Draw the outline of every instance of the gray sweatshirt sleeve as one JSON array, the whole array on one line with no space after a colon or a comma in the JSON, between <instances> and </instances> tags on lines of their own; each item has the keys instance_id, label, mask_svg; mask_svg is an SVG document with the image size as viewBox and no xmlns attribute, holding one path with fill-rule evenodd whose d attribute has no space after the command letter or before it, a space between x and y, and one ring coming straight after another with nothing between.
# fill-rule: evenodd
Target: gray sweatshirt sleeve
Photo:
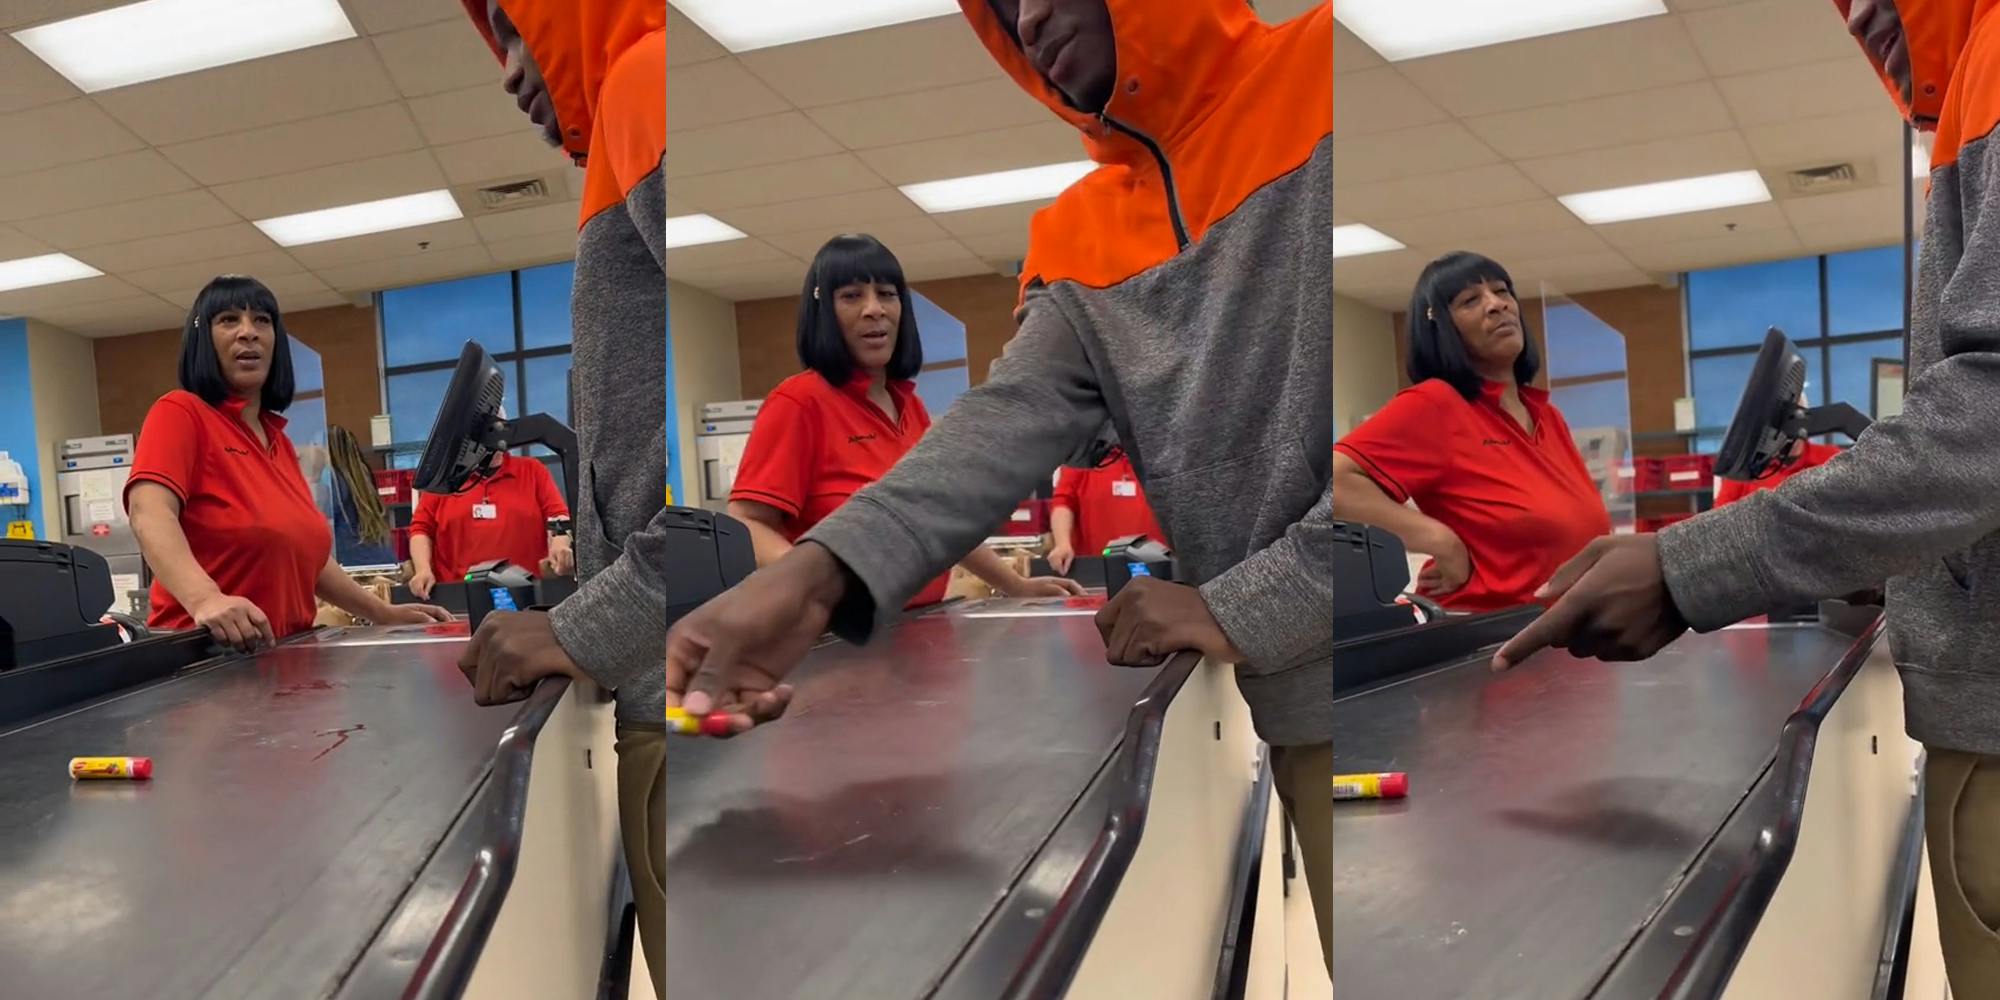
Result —
<instances>
[{"instance_id":1,"label":"gray sweatshirt sleeve","mask_svg":"<svg viewBox=\"0 0 2000 1000\"><path fill-rule=\"evenodd\" d=\"M865 641L876 626L892 618L914 594L976 547L1037 484L1106 420L1106 407L1096 376L1076 334L1056 307L1032 305L1023 312L1022 325L985 382L966 391L913 449L880 480L861 491L801 538L827 547L858 581L832 622L835 633L852 642Z\"/></svg>"},{"instance_id":2,"label":"gray sweatshirt sleeve","mask_svg":"<svg viewBox=\"0 0 2000 1000\"><path fill-rule=\"evenodd\" d=\"M1781 485L1667 529L1658 538L1666 583L1683 617L1696 629L1716 629L1773 607L1869 588L1962 550L2000 528L2000 347L2000 211L2000 191L1986 190L2000 175L2000 147L1990 143L1964 153L1952 189L1935 186L1912 328L1935 328L1941 357L1909 382L1900 416L1878 422L1846 453ZM1951 231L1966 219L1960 260L1946 260L1961 234Z\"/></svg>"},{"instance_id":3,"label":"gray sweatshirt sleeve","mask_svg":"<svg viewBox=\"0 0 2000 1000\"><path fill-rule=\"evenodd\" d=\"M627 693L650 686L651 674L663 674L668 598L671 588L668 578L671 513L664 510L654 516L646 528L627 537L623 553L550 611L551 623L560 645L594 681L605 688Z\"/></svg>"},{"instance_id":4,"label":"gray sweatshirt sleeve","mask_svg":"<svg viewBox=\"0 0 2000 1000\"><path fill-rule=\"evenodd\" d=\"M1277 672L1329 649L1333 635L1332 607L1333 525L1331 481L1316 503L1275 542L1200 587L1205 603L1231 643L1246 656L1242 670L1253 675Z\"/></svg>"}]
</instances>

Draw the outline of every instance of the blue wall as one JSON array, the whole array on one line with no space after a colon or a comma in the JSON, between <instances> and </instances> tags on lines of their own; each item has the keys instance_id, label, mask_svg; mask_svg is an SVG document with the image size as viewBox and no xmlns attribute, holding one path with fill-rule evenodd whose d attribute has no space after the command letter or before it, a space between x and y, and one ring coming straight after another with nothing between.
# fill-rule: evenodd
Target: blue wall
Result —
<instances>
[{"instance_id":1,"label":"blue wall","mask_svg":"<svg viewBox=\"0 0 2000 1000\"><path fill-rule=\"evenodd\" d=\"M672 490L674 505L692 507L695 503L681 478L681 463L674 356L672 346L671 323L670 318L662 332L666 339L665 364L665 434L667 487Z\"/></svg>"},{"instance_id":2,"label":"blue wall","mask_svg":"<svg viewBox=\"0 0 2000 1000\"><path fill-rule=\"evenodd\" d=\"M40 442L35 428L33 390L29 359L26 321L19 319L0 320L0 451L4 451L25 470L30 490L30 505L26 507L0 505L0 521L28 520L34 525L36 538L47 538L40 514L43 485L40 480Z\"/></svg>"}]
</instances>

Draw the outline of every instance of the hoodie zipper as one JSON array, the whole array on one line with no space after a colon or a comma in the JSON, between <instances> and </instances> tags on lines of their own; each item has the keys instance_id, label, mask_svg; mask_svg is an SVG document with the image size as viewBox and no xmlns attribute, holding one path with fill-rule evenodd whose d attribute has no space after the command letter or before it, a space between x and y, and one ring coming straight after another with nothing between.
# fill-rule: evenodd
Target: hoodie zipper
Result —
<instances>
[{"instance_id":1,"label":"hoodie zipper","mask_svg":"<svg viewBox=\"0 0 2000 1000\"><path fill-rule=\"evenodd\" d=\"M1185 250L1191 243L1184 223L1171 167L1165 153L1153 139L1137 130L1101 113L1097 116L1107 127L1122 133L1141 143L1153 156L1162 172L1164 184L1166 189L1169 214L1179 250Z\"/></svg>"}]
</instances>

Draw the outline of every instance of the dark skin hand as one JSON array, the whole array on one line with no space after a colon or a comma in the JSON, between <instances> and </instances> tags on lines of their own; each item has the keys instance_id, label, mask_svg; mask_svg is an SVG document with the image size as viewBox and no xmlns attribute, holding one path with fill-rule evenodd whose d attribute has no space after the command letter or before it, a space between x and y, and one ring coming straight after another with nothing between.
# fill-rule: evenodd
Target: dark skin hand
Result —
<instances>
[{"instance_id":1,"label":"dark skin hand","mask_svg":"<svg viewBox=\"0 0 2000 1000\"><path fill-rule=\"evenodd\" d=\"M476 704L499 705L525 699L542 679L555 676L583 678L583 672L557 642L547 613L538 611L489 613L483 620L459 660L459 667L473 686Z\"/></svg>"},{"instance_id":2,"label":"dark skin hand","mask_svg":"<svg viewBox=\"0 0 2000 1000\"><path fill-rule=\"evenodd\" d=\"M1106 0L988 0L999 20L1008 27L1035 70L1056 87L1074 108L1095 115L1108 105L1114 89L1117 50Z\"/></svg>"},{"instance_id":3,"label":"dark skin hand","mask_svg":"<svg viewBox=\"0 0 2000 1000\"><path fill-rule=\"evenodd\" d=\"M562 147L563 135L543 74L511 19L503 9L499 0L487 0L487 13L496 41L506 54L503 72L503 89L516 99L517 106L540 128L543 140L553 147Z\"/></svg>"},{"instance_id":4,"label":"dark skin hand","mask_svg":"<svg viewBox=\"0 0 2000 1000\"><path fill-rule=\"evenodd\" d=\"M1566 648L1573 656L1608 661L1635 661L1650 657L1689 629L1675 605L1665 581L1655 534L1599 537L1557 571L1554 577L1535 596L1555 603L1507 643L1494 656L1490 667L1497 671L1515 667L1543 648Z\"/></svg>"},{"instance_id":5,"label":"dark skin hand","mask_svg":"<svg viewBox=\"0 0 2000 1000\"><path fill-rule=\"evenodd\" d=\"M1149 578L1132 579L1096 614L1095 621L1105 642L1107 662L1123 666L1157 666L1173 654L1194 649L1215 662L1236 663L1245 659L1220 628L1196 587Z\"/></svg>"}]
</instances>

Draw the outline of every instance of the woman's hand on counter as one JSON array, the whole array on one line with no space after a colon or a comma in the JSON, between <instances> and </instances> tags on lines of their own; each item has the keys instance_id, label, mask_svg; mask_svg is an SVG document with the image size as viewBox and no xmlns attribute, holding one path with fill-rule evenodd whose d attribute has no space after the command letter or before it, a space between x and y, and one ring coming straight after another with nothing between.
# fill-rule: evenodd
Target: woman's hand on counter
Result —
<instances>
[{"instance_id":1,"label":"woman's hand on counter","mask_svg":"<svg viewBox=\"0 0 2000 1000\"><path fill-rule=\"evenodd\" d=\"M446 609L435 605L413 603L409 604L385 604L379 615L371 615L369 619L380 625L424 624L449 622L453 620L453 614Z\"/></svg>"},{"instance_id":2,"label":"woman's hand on counter","mask_svg":"<svg viewBox=\"0 0 2000 1000\"><path fill-rule=\"evenodd\" d=\"M1014 574L1012 579L1004 582L1002 592L1005 596L1015 598L1055 598L1075 596L1083 596L1085 592L1081 585L1072 580L1060 577L1024 577Z\"/></svg>"},{"instance_id":3,"label":"woman's hand on counter","mask_svg":"<svg viewBox=\"0 0 2000 1000\"><path fill-rule=\"evenodd\" d=\"M250 652L262 646L274 645L276 640L269 619L255 603L245 598L217 592L189 604L187 609L196 624L207 629L219 644Z\"/></svg>"}]
</instances>

